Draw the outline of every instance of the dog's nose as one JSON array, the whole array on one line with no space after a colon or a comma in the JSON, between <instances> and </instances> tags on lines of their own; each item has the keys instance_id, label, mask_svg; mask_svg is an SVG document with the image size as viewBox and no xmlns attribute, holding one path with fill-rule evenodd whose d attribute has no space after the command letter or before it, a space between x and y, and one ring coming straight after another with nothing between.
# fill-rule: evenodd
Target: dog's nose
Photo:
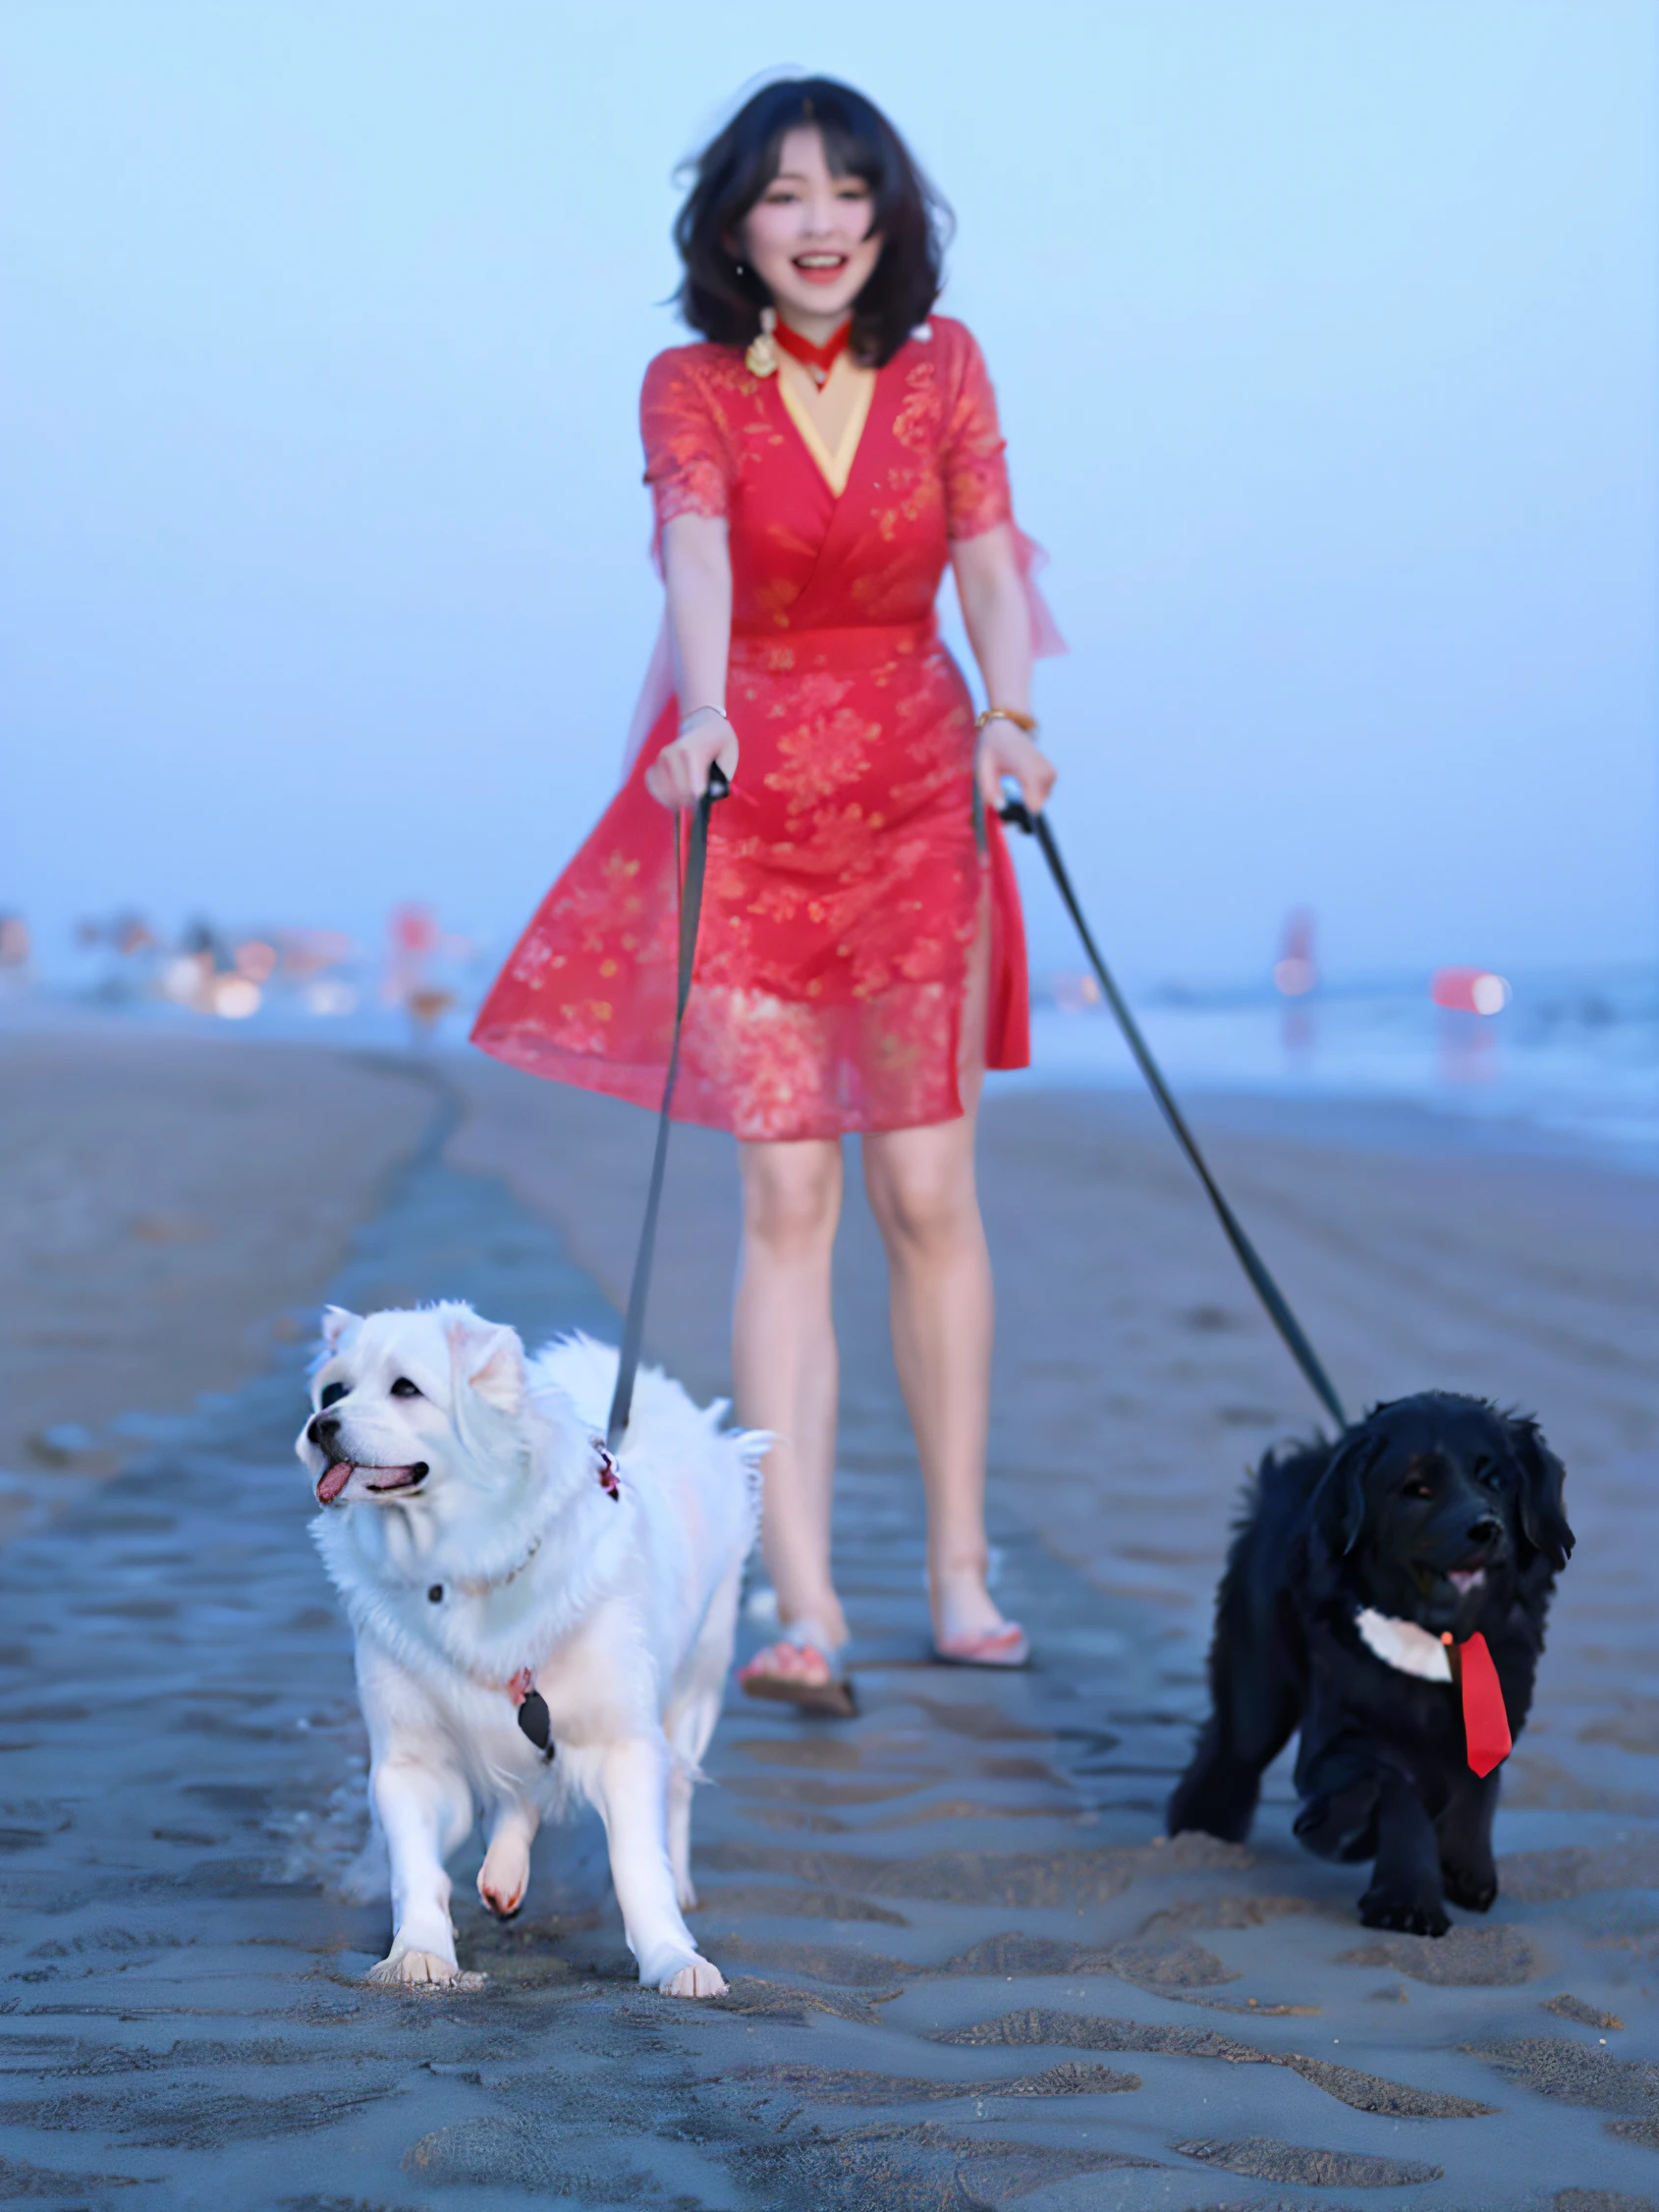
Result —
<instances>
[{"instance_id":1,"label":"dog's nose","mask_svg":"<svg viewBox=\"0 0 1659 2212\"><path fill-rule=\"evenodd\" d=\"M340 1421L335 1418L318 1413L308 1424L306 1434L309 1441L324 1452L333 1454L340 1430Z\"/></svg>"},{"instance_id":2,"label":"dog's nose","mask_svg":"<svg viewBox=\"0 0 1659 2212\"><path fill-rule=\"evenodd\" d=\"M1487 1516L1476 1521L1467 1531L1467 1539L1471 1544L1488 1545L1495 1541L1501 1533L1501 1524L1497 1519Z\"/></svg>"}]
</instances>

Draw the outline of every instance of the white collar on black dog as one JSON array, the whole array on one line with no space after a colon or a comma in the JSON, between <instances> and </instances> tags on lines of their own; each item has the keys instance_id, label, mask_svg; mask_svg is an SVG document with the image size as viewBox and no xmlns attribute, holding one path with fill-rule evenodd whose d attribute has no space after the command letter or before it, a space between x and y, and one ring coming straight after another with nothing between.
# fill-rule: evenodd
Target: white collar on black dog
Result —
<instances>
[{"instance_id":1,"label":"white collar on black dog","mask_svg":"<svg viewBox=\"0 0 1659 2212\"><path fill-rule=\"evenodd\" d=\"M1355 1625L1364 1643L1379 1658L1397 1670L1424 1680L1449 1684L1453 1679L1448 1650L1439 1637L1414 1622L1387 1616L1367 1607L1356 1614Z\"/></svg>"}]
</instances>

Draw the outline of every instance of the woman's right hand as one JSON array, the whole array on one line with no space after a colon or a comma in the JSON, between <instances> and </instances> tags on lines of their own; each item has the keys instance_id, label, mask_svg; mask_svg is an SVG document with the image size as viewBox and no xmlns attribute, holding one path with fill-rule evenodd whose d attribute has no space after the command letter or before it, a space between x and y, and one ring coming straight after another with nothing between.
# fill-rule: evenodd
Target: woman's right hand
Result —
<instances>
[{"instance_id":1,"label":"woman's right hand","mask_svg":"<svg viewBox=\"0 0 1659 2212\"><path fill-rule=\"evenodd\" d=\"M667 808L682 809L693 807L704 793L711 764L717 762L730 782L735 777L739 756L738 740L730 722L713 708L699 708L683 723L677 739L664 747L645 772L644 784L651 797Z\"/></svg>"}]
</instances>

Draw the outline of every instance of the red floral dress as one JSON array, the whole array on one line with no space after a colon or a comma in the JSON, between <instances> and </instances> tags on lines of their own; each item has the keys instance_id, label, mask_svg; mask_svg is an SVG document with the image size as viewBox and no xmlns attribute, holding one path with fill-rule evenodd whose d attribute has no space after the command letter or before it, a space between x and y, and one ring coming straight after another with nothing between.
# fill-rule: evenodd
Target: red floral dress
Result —
<instances>
[{"instance_id":1,"label":"red floral dress","mask_svg":"<svg viewBox=\"0 0 1659 2212\"><path fill-rule=\"evenodd\" d=\"M958 1059L969 954L985 903L991 918L986 1065L1019 1068L1028 1061L1025 958L1017 885L999 823L976 834L972 796L973 709L961 672L938 638L933 607L951 544L1013 520L994 397L977 345L963 325L937 316L878 372L844 490L836 495L780 397L777 377L754 377L736 349L698 343L659 355L643 382L642 432L659 525L684 513L727 518L735 588L728 705L742 751L732 796L714 809L695 977L683 1036L675 1116L757 1139L796 1139L931 1124L959 1117ZM534 1073L656 1107L664 1080L675 991L678 849L673 819L643 789L644 767L676 734L679 704L669 700L615 801L545 899L491 990L472 1034L484 1051Z\"/></svg>"}]
</instances>

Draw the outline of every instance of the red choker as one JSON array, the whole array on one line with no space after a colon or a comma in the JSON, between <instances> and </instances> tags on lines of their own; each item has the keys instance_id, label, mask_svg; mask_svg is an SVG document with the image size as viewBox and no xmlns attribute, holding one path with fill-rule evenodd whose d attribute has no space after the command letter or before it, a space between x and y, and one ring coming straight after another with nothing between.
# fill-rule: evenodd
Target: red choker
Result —
<instances>
[{"instance_id":1,"label":"red choker","mask_svg":"<svg viewBox=\"0 0 1659 2212\"><path fill-rule=\"evenodd\" d=\"M820 389L825 384L835 362L848 348L853 320L849 318L825 344L819 346L802 336L779 319L771 333L774 343L806 367Z\"/></svg>"}]
</instances>

